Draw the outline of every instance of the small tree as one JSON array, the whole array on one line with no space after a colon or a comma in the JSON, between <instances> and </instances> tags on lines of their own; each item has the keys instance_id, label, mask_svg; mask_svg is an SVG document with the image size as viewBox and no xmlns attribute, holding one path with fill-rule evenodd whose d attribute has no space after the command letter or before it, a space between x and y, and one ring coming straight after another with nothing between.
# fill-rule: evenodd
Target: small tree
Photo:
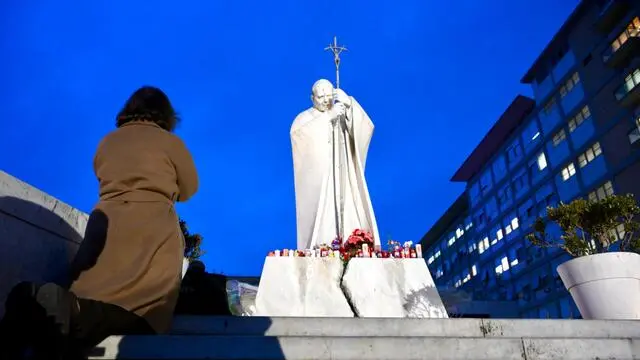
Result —
<instances>
[{"instance_id":1,"label":"small tree","mask_svg":"<svg viewBox=\"0 0 640 360\"><path fill-rule=\"evenodd\" d=\"M201 257L205 252L200 248L203 238L200 234L191 234L188 229L186 221L180 219L179 221L180 227L184 236L185 242L185 248L184 257L188 258L190 262L195 260Z\"/></svg>"},{"instance_id":2,"label":"small tree","mask_svg":"<svg viewBox=\"0 0 640 360\"><path fill-rule=\"evenodd\" d=\"M619 242L619 251L632 251L636 252L640 250L640 242L635 235L640 225L635 219L640 213L640 209L632 195L613 195L597 201L589 201L582 199L577 199L567 204L562 203L555 208L547 207L547 219L538 218L533 226L534 232L526 237L532 244L542 247L559 247L574 257L585 256L609 251L612 244ZM549 222L555 222L560 228L562 233L559 239L550 239L546 229ZM621 237L616 230L622 224L624 233Z\"/></svg>"}]
</instances>

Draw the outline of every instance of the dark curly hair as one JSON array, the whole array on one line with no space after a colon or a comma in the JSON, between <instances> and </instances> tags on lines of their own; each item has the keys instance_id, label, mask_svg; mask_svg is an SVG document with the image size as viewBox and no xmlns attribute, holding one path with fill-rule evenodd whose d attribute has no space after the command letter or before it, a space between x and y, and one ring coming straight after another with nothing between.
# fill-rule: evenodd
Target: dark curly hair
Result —
<instances>
[{"instance_id":1,"label":"dark curly hair","mask_svg":"<svg viewBox=\"0 0 640 360\"><path fill-rule=\"evenodd\" d=\"M173 132L180 119L171 104L169 99L165 93L158 88L150 86L143 86L134 92L127 101L116 117L116 126L120 127L125 124L134 121L146 121L153 122L168 131Z\"/></svg>"}]
</instances>

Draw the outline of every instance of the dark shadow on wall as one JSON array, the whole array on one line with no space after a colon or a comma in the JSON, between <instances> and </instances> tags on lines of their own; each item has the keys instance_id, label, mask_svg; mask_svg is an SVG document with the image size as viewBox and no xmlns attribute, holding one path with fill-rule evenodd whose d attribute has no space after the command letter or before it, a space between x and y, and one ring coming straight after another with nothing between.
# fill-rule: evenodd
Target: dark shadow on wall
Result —
<instances>
[{"instance_id":1,"label":"dark shadow on wall","mask_svg":"<svg viewBox=\"0 0 640 360\"><path fill-rule=\"evenodd\" d=\"M0 247L2 251L0 255L0 301L4 304L4 299L12 287L21 281L32 281L38 283L52 282L64 285L69 284L69 265L71 260L80 246L83 236L58 215L50 210L32 202L15 197L3 196L0 200Z\"/></svg>"},{"instance_id":2,"label":"dark shadow on wall","mask_svg":"<svg viewBox=\"0 0 640 360\"><path fill-rule=\"evenodd\" d=\"M277 336L268 332L272 324L272 319L267 317L197 316L178 319L181 323L172 336L157 337L151 336L125 336L111 342L110 346L117 346L117 354L112 358L121 359L156 359L160 358L171 359L270 359L277 360L286 358Z\"/></svg>"}]
</instances>

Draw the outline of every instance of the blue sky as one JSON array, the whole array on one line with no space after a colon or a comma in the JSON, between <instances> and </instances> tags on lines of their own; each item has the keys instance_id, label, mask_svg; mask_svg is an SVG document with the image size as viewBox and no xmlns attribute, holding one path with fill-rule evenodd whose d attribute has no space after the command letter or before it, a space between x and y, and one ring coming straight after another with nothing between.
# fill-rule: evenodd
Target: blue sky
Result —
<instances>
[{"instance_id":1,"label":"blue sky","mask_svg":"<svg viewBox=\"0 0 640 360\"><path fill-rule=\"evenodd\" d=\"M160 0L153 2L125 0L75 2L6 0L0 6L0 102L2 129L0 136L0 168L83 211L90 211L97 200L97 183L92 170L92 159L98 141L113 128L115 114L133 90L144 84L156 85L165 90L184 119L177 132L192 150L200 175L201 189L192 200L177 209L193 231L203 234L207 270L237 275L259 275L265 254L275 248L295 247L295 209L289 128L295 116L310 105L309 94L312 83L322 77L334 80L332 57L322 50L335 36L351 50L342 57L341 86L359 101L376 125L365 172L382 237L418 241L465 187L448 181L450 177L517 94L531 95L531 89L518 82L579 1L536 0L384 1L177 1Z\"/></svg>"}]
</instances>

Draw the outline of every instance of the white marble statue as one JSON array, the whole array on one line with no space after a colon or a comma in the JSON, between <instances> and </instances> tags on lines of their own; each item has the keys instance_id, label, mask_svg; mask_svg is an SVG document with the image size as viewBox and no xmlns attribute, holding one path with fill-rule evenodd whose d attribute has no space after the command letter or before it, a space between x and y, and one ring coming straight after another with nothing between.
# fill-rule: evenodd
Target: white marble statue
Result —
<instances>
[{"instance_id":1,"label":"white marble statue","mask_svg":"<svg viewBox=\"0 0 640 360\"><path fill-rule=\"evenodd\" d=\"M311 99L314 106L296 116L290 131L292 146L294 169L297 227L297 249L309 249L321 244L330 244L338 236L345 241L352 231L357 228L372 232L376 246L380 244L380 240L376 220L364 175L367 154L374 127L372 121L355 99L340 89L335 89L330 81L322 79L313 84Z\"/></svg>"}]
</instances>

